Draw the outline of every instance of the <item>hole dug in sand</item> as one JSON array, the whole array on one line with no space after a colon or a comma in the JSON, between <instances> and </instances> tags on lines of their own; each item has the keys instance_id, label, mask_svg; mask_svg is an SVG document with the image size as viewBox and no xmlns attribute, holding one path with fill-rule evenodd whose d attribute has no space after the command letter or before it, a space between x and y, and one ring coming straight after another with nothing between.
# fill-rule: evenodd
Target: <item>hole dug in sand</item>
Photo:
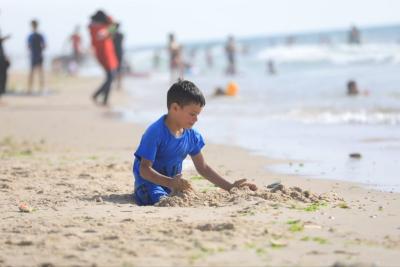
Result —
<instances>
[{"instance_id":1,"label":"hole dug in sand","mask_svg":"<svg viewBox=\"0 0 400 267\"><path fill-rule=\"evenodd\" d=\"M214 207L234 205L251 201L268 200L268 201L281 202L296 201L306 203L318 203L322 201L330 202L343 200L336 195L337 194L327 195L328 194L318 195L306 190L303 190L298 187L290 187L288 188L281 184L278 184L271 188L265 189L260 189L256 191L251 191L248 187L236 188L231 189L229 192L222 190L216 190L204 192L179 192L167 197L161 199L155 206L162 207Z\"/></svg>"}]
</instances>

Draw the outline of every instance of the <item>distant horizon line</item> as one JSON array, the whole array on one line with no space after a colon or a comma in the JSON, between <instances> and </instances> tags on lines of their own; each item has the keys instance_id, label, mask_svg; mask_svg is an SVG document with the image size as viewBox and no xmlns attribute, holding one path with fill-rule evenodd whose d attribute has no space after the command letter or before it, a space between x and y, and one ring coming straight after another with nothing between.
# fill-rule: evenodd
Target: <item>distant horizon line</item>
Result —
<instances>
[{"instance_id":1,"label":"distant horizon line","mask_svg":"<svg viewBox=\"0 0 400 267\"><path fill-rule=\"evenodd\" d=\"M195 46L210 45L219 44L225 42L227 36L231 35L235 37L236 41L241 42L247 42L256 40L260 40L270 38L295 37L303 36L307 35L328 33L336 33L347 32L352 26L356 26L360 30L369 30L374 29L396 27L400 27L400 20L399 22L382 24L366 25L359 26L355 24L351 24L346 28L342 27L338 28L327 28L323 30L319 29L304 30L296 32L286 32L266 34L257 34L246 36L240 36L229 33L225 35L223 39L211 39L207 40L203 39L182 41L181 44L188 46ZM146 49L160 49L165 48L165 43L159 44L152 43L154 44L141 45L133 46L126 49L128 51L138 51Z\"/></svg>"}]
</instances>

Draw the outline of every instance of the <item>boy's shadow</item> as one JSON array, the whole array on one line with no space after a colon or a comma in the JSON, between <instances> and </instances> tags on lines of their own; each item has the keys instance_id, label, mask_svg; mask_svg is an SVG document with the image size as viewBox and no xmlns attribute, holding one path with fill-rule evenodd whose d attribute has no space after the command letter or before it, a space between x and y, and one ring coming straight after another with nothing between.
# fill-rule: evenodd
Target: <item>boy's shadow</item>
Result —
<instances>
[{"instance_id":1,"label":"boy's shadow","mask_svg":"<svg viewBox=\"0 0 400 267\"><path fill-rule=\"evenodd\" d=\"M116 204L135 204L134 200L134 196L133 193L128 193L130 194L115 194L105 195L95 196L90 199L93 200L97 202L99 202L99 198L101 198L101 201L106 202L108 202Z\"/></svg>"}]
</instances>

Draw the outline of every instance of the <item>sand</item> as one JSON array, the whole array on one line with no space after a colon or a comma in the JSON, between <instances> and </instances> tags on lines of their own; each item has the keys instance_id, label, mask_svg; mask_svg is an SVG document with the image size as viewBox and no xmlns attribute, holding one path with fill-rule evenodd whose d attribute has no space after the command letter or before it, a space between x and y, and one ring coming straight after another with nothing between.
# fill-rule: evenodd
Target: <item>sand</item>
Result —
<instances>
[{"instance_id":1,"label":"sand","mask_svg":"<svg viewBox=\"0 0 400 267\"><path fill-rule=\"evenodd\" d=\"M189 167L183 175L191 181L196 192L192 194L180 194L164 199L155 207L138 207L133 202L132 154L140 139L144 126L121 122L118 114L110 109L94 106L89 96L102 79L52 76L48 79L53 91L45 96L26 96L18 94L6 96L0 110L1 129L0 134L0 266L306 266L398 266L400 251L400 194L374 191L357 184L290 176L267 172L265 166L284 161L256 156L241 148L207 144L204 150L206 161L228 180L246 178L256 183L261 190L253 192L245 188L226 192L213 186ZM122 106L132 101L125 91L114 91L111 97L111 104ZM14 73L9 82L17 88L23 86L26 77L22 74ZM265 186L281 181L281 186L269 188Z\"/></svg>"},{"instance_id":2,"label":"sand","mask_svg":"<svg viewBox=\"0 0 400 267\"><path fill-rule=\"evenodd\" d=\"M310 203L317 205L328 203L333 203L336 201L342 201L344 200L335 195L331 196L326 195L317 195L307 190L303 190L297 187L286 188L283 184L278 184L268 189L259 189L255 191L250 190L247 186L239 188L232 188L229 192L221 189L209 191L198 192L189 191L179 192L171 195L160 200L156 205L160 207L199 207L203 206L208 207L219 207L231 205L237 205L241 203L249 203L255 201L261 201L259 203L265 202L266 200L280 203L297 202Z\"/></svg>"}]
</instances>

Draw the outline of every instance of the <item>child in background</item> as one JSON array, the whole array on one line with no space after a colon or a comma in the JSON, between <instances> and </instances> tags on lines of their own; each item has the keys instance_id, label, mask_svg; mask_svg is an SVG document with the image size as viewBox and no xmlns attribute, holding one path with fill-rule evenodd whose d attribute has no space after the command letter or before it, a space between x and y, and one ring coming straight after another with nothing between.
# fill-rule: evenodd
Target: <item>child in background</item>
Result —
<instances>
[{"instance_id":1,"label":"child in background","mask_svg":"<svg viewBox=\"0 0 400 267\"><path fill-rule=\"evenodd\" d=\"M44 62L43 52L46 47L44 36L38 32L38 26L39 24L37 20L31 20L32 33L28 37L28 46L30 53L30 58L31 66L28 81L28 94L31 94L34 80L34 76L36 72L38 72L39 78L39 83L40 92L43 93L44 85L45 82L44 79L43 60Z\"/></svg>"}]
</instances>

